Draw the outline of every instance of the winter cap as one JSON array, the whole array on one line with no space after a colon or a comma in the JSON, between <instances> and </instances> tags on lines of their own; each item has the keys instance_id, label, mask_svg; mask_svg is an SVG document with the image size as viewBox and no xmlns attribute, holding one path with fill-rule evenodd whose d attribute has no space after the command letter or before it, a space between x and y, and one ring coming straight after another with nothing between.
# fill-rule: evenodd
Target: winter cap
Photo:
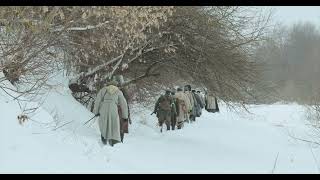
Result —
<instances>
[{"instance_id":1,"label":"winter cap","mask_svg":"<svg viewBox=\"0 0 320 180\"><path fill-rule=\"evenodd\" d=\"M184 91L185 90L191 91L191 85L185 85L184 87Z\"/></svg>"},{"instance_id":2,"label":"winter cap","mask_svg":"<svg viewBox=\"0 0 320 180\"><path fill-rule=\"evenodd\" d=\"M113 80L117 81L119 85L122 85L124 83L124 79L122 75L115 75L113 78Z\"/></svg>"},{"instance_id":3,"label":"winter cap","mask_svg":"<svg viewBox=\"0 0 320 180\"><path fill-rule=\"evenodd\" d=\"M112 85L117 86L118 86L118 82L114 80L110 80L106 82L106 86Z\"/></svg>"},{"instance_id":4,"label":"winter cap","mask_svg":"<svg viewBox=\"0 0 320 180\"><path fill-rule=\"evenodd\" d=\"M169 90L165 90L165 94L170 95L171 93L171 91Z\"/></svg>"}]
</instances>

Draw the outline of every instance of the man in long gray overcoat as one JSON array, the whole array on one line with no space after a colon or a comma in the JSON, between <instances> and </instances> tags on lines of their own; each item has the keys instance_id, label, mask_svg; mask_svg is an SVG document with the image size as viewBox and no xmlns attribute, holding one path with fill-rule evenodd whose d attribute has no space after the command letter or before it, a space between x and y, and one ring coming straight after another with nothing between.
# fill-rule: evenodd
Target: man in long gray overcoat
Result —
<instances>
[{"instance_id":1,"label":"man in long gray overcoat","mask_svg":"<svg viewBox=\"0 0 320 180\"><path fill-rule=\"evenodd\" d=\"M111 81L98 92L95 102L93 113L99 116L99 127L101 134L102 143L107 144L107 140L111 146L121 141L120 130L120 118L123 118L124 120L128 120L128 108L126 100L123 94L119 89L116 81ZM117 111L119 107L122 111Z\"/></svg>"}]
</instances>

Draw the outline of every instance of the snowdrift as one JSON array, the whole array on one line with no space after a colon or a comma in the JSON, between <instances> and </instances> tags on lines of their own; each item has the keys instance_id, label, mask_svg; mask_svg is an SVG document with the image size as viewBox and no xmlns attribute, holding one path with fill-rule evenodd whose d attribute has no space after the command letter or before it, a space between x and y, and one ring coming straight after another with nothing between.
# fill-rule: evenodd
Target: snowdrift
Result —
<instances>
[{"instance_id":1,"label":"snowdrift","mask_svg":"<svg viewBox=\"0 0 320 180\"><path fill-rule=\"evenodd\" d=\"M93 121L86 126L82 124L94 115L75 100L64 83L48 91L43 102L29 102L35 105L42 104L35 115L22 125L18 123L17 116L22 112L17 102L0 89L0 107L1 111L0 126L0 173L319 173L320 151L318 147L303 142L297 141L288 136L288 131L299 137L308 138L306 134L310 129L306 124L304 108L296 104L280 105L282 104L251 106L250 110L253 114L231 112L224 106L220 105L220 113L209 113L204 111L202 116L194 123L185 125L184 129L161 133L156 125L156 117L149 114L153 111L136 105L133 109L134 113L132 119L133 123L129 128L129 134L126 134L123 144L117 144L113 147L101 145L99 132L96 121ZM5 80L6 85L11 86Z\"/></svg>"}]
</instances>

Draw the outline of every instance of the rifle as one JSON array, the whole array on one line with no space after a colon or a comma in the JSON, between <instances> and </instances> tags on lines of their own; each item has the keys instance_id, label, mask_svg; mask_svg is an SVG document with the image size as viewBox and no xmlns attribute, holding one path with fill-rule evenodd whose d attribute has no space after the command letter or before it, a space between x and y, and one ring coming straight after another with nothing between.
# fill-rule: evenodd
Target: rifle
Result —
<instances>
[{"instance_id":1,"label":"rifle","mask_svg":"<svg viewBox=\"0 0 320 180\"><path fill-rule=\"evenodd\" d=\"M95 115L93 117L84 123L84 125L85 125L90 122L90 121L96 117L97 117L99 116Z\"/></svg>"},{"instance_id":2,"label":"rifle","mask_svg":"<svg viewBox=\"0 0 320 180\"><path fill-rule=\"evenodd\" d=\"M94 115L93 117L84 123L85 126L88 122L89 122L96 117L100 115L99 113L100 111L100 105L99 103L98 111L98 115ZM104 101L104 98L107 92L107 89L104 94L101 102L100 103Z\"/></svg>"},{"instance_id":3,"label":"rifle","mask_svg":"<svg viewBox=\"0 0 320 180\"><path fill-rule=\"evenodd\" d=\"M129 124L133 124L132 123L130 115L128 119L129 123Z\"/></svg>"}]
</instances>

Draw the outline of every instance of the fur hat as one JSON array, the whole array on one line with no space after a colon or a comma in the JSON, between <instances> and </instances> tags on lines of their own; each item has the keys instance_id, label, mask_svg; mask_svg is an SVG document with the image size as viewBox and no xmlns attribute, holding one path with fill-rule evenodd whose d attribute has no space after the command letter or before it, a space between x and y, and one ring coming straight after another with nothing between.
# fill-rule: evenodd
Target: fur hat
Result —
<instances>
[{"instance_id":1,"label":"fur hat","mask_svg":"<svg viewBox=\"0 0 320 180\"><path fill-rule=\"evenodd\" d=\"M112 85L117 86L118 86L118 82L114 80L110 80L106 82L106 86Z\"/></svg>"},{"instance_id":2,"label":"fur hat","mask_svg":"<svg viewBox=\"0 0 320 180\"><path fill-rule=\"evenodd\" d=\"M172 94L171 93L171 91L169 90L165 90L165 94L168 95Z\"/></svg>"},{"instance_id":3,"label":"fur hat","mask_svg":"<svg viewBox=\"0 0 320 180\"><path fill-rule=\"evenodd\" d=\"M185 85L184 88L186 90L191 91L191 85Z\"/></svg>"},{"instance_id":4,"label":"fur hat","mask_svg":"<svg viewBox=\"0 0 320 180\"><path fill-rule=\"evenodd\" d=\"M122 85L124 83L124 79L122 75L115 75L115 77L114 75L112 79L116 81L118 84L118 85Z\"/></svg>"}]
</instances>

